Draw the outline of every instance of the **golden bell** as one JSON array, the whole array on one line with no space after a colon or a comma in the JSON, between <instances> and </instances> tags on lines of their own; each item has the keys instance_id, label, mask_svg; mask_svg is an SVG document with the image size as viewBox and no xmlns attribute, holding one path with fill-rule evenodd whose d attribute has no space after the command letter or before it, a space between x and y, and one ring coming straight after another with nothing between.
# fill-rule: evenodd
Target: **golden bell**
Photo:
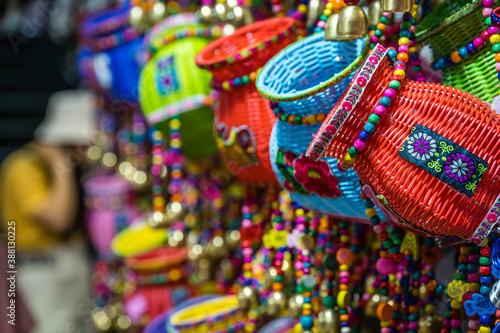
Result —
<instances>
[{"instance_id":1,"label":"golden bell","mask_svg":"<svg viewBox=\"0 0 500 333\"><path fill-rule=\"evenodd\" d=\"M288 316L292 317L297 319L301 317L302 313L303 303L303 295L301 294L295 294L289 299L288 304Z\"/></svg>"},{"instance_id":2,"label":"golden bell","mask_svg":"<svg viewBox=\"0 0 500 333\"><path fill-rule=\"evenodd\" d=\"M332 309L327 309L320 312L318 316L318 320L317 333L340 333L340 314Z\"/></svg>"},{"instance_id":3,"label":"golden bell","mask_svg":"<svg viewBox=\"0 0 500 333\"><path fill-rule=\"evenodd\" d=\"M234 6L236 7L232 7L230 11L227 16L228 16L229 22L235 26L236 27L241 27L253 23L254 21L252 14L248 8L240 6Z\"/></svg>"},{"instance_id":4,"label":"golden bell","mask_svg":"<svg viewBox=\"0 0 500 333\"><path fill-rule=\"evenodd\" d=\"M373 27L377 26L380 21L381 15L382 17L381 5L379 0L378 0L371 2L368 6L368 25L369 27Z\"/></svg>"},{"instance_id":5,"label":"golden bell","mask_svg":"<svg viewBox=\"0 0 500 333\"><path fill-rule=\"evenodd\" d=\"M131 8L129 16L130 24L134 27L139 30L145 30L148 28L149 24L147 24L147 20L146 16L142 7L138 6L135 6Z\"/></svg>"},{"instance_id":6,"label":"golden bell","mask_svg":"<svg viewBox=\"0 0 500 333\"><path fill-rule=\"evenodd\" d=\"M219 22L227 22L228 18L228 13L230 9L228 5L225 3L219 3L215 5L216 16L217 15Z\"/></svg>"},{"instance_id":7,"label":"golden bell","mask_svg":"<svg viewBox=\"0 0 500 333\"><path fill-rule=\"evenodd\" d=\"M328 41L338 41L338 33L337 28L338 30L338 24L339 14L336 13L332 13L328 18L326 22L325 29L325 40Z\"/></svg>"},{"instance_id":8,"label":"golden bell","mask_svg":"<svg viewBox=\"0 0 500 333\"><path fill-rule=\"evenodd\" d=\"M258 293L255 289L249 286L244 286L244 287L240 289L237 295L240 310L244 311L248 311L258 306L260 302L259 294Z\"/></svg>"},{"instance_id":9,"label":"golden bell","mask_svg":"<svg viewBox=\"0 0 500 333\"><path fill-rule=\"evenodd\" d=\"M365 37L367 33L367 17L363 9L357 6L346 6L339 12L337 31L337 36L338 40L343 41L348 41Z\"/></svg>"},{"instance_id":10,"label":"golden bell","mask_svg":"<svg viewBox=\"0 0 500 333\"><path fill-rule=\"evenodd\" d=\"M205 5L201 7L199 11L197 11L196 15L199 19L201 24L205 25L209 25L212 24L212 11L210 7L206 5Z\"/></svg>"},{"instance_id":11,"label":"golden bell","mask_svg":"<svg viewBox=\"0 0 500 333\"><path fill-rule=\"evenodd\" d=\"M319 0L310 0L308 5L307 20L307 25L311 25L315 23L315 22L321 14L322 13L323 1Z\"/></svg>"},{"instance_id":12,"label":"golden bell","mask_svg":"<svg viewBox=\"0 0 500 333\"><path fill-rule=\"evenodd\" d=\"M154 24L162 20L167 15L166 8L166 7L163 2L157 2L153 6L148 13L148 17L151 23Z\"/></svg>"},{"instance_id":13,"label":"golden bell","mask_svg":"<svg viewBox=\"0 0 500 333\"><path fill-rule=\"evenodd\" d=\"M286 297L284 293L280 291L273 291L269 296L267 300L266 311L268 315L274 317L279 315L286 309L287 301Z\"/></svg>"},{"instance_id":14,"label":"golden bell","mask_svg":"<svg viewBox=\"0 0 500 333\"><path fill-rule=\"evenodd\" d=\"M383 12L409 12L412 10L413 2L412 0L381 0L381 8Z\"/></svg>"}]
</instances>

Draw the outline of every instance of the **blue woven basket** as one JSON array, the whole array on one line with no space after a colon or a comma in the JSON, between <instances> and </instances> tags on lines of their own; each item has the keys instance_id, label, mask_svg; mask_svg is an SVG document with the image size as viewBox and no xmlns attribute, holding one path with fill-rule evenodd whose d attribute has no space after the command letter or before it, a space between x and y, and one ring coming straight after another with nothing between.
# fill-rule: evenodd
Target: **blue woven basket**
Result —
<instances>
[{"instance_id":1,"label":"blue woven basket","mask_svg":"<svg viewBox=\"0 0 500 333\"><path fill-rule=\"evenodd\" d=\"M143 44L143 36L129 25L128 18L130 8L124 6L112 8L85 18L81 21L79 29L82 41L80 45L77 60L78 71L83 80L93 89L98 89L112 97L133 102L138 102L138 86L140 71L144 53ZM107 38L117 41L115 46L101 42Z\"/></svg>"},{"instance_id":2,"label":"blue woven basket","mask_svg":"<svg viewBox=\"0 0 500 333\"><path fill-rule=\"evenodd\" d=\"M278 101L278 106L285 114L300 116L314 115L322 112L329 113L349 84L353 77L353 73L334 85L329 85L327 81L353 63L364 51L366 40L360 39L345 43L324 41L324 33L319 33L291 45L278 54L265 65L257 79L257 87L263 96ZM358 176L353 170L341 173L337 171L337 160L330 158L323 159L321 163L327 163L331 172L338 180L338 187L343 192L341 197L329 197L320 192L308 191L299 184L299 189L285 170L282 162L276 162L280 151L299 158L306 152L309 145L321 124L307 125L292 125L279 119L273 129L270 140L270 156L273 169L280 183L290 191L291 198L309 209L352 220L366 221L365 209L361 195ZM321 177L325 184L327 178ZM308 96L304 96L304 92L309 92Z\"/></svg>"}]
</instances>

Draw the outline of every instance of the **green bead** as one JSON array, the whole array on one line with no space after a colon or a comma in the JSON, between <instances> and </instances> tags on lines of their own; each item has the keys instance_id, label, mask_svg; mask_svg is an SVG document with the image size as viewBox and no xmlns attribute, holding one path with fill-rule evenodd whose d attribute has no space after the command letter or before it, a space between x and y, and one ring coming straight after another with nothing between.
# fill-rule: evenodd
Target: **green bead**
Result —
<instances>
[{"instance_id":1,"label":"green bead","mask_svg":"<svg viewBox=\"0 0 500 333\"><path fill-rule=\"evenodd\" d=\"M348 310L344 308L340 308L339 311L340 314L348 314Z\"/></svg>"},{"instance_id":2,"label":"green bead","mask_svg":"<svg viewBox=\"0 0 500 333\"><path fill-rule=\"evenodd\" d=\"M392 80L391 82L390 80L389 87L397 91L399 90L401 86L400 82L396 80Z\"/></svg>"},{"instance_id":3,"label":"green bead","mask_svg":"<svg viewBox=\"0 0 500 333\"><path fill-rule=\"evenodd\" d=\"M483 266L489 266L491 262L489 258L487 257L480 257L479 262L480 265Z\"/></svg>"},{"instance_id":4,"label":"green bead","mask_svg":"<svg viewBox=\"0 0 500 333\"><path fill-rule=\"evenodd\" d=\"M287 122L288 115L287 114L283 114L281 117L281 121Z\"/></svg>"},{"instance_id":5,"label":"green bead","mask_svg":"<svg viewBox=\"0 0 500 333\"><path fill-rule=\"evenodd\" d=\"M488 17L485 19L485 23L487 26L491 26L492 24L491 19L492 18Z\"/></svg>"},{"instance_id":6,"label":"green bead","mask_svg":"<svg viewBox=\"0 0 500 333\"><path fill-rule=\"evenodd\" d=\"M382 242L383 246L387 249L389 249L393 246L393 242L390 238L388 239L387 239Z\"/></svg>"},{"instance_id":7,"label":"green bead","mask_svg":"<svg viewBox=\"0 0 500 333\"><path fill-rule=\"evenodd\" d=\"M451 333L462 333L462 329L460 328L452 328Z\"/></svg>"},{"instance_id":8,"label":"green bead","mask_svg":"<svg viewBox=\"0 0 500 333\"><path fill-rule=\"evenodd\" d=\"M250 81L249 77L246 75L242 77L242 82L245 84L249 83Z\"/></svg>"},{"instance_id":9,"label":"green bead","mask_svg":"<svg viewBox=\"0 0 500 333\"><path fill-rule=\"evenodd\" d=\"M450 318L451 317L451 313L450 310L446 310L445 312L445 316L446 318Z\"/></svg>"},{"instance_id":10,"label":"green bead","mask_svg":"<svg viewBox=\"0 0 500 333\"><path fill-rule=\"evenodd\" d=\"M377 114L373 113L371 114L370 115L368 119L369 122L374 125L378 125L380 122L380 118Z\"/></svg>"},{"instance_id":11,"label":"green bead","mask_svg":"<svg viewBox=\"0 0 500 333\"><path fill-rule=\"evenodd\" d=\"M352 157L356 157L359 156L360 152L356 150L353 146L351 146L348 151L350 156Z\"/></svg>"},{"instance_id":12,"label":"green bead","mask_svg":"<svg viewBox=\"0 0 500 333\"><path fill-rule=\"evenodd\" d=\"M422 71L422 67L419 65L415 66L413 66L413 70L416 72L420 72Z\"/></svg>"},{"instance_id":13,"label":"green bead","mask_svg":"<svg viewBox=\"0 0 500 333\"><path fill-rule=\"evenodd\" d=\"M383 16L380 18L380 22L386 25L390 22L389 21L388 18L387 18Z\"/></svg>"},{"instance_id":14,"label":"green bead","mask_svg":"<svg viewBox=\"0 0 500 333\"><path fill-rule=\"evenodd\" d=\"M500 52L500 43L496 43L498 44L494 44L492 47L493 52L497 53Z\"/></svg>"},{"instance_id":15,"label":"green bead","mask_svg":"<svg viewBox=\"0 0 500 333\"><path fill-rule=\"evenodd\" d=\"M300 116L296 116L295 119L295 124L300 125L298 124L302 124L302 117Z\"/></svg>"},{"instance_id":16,"label":"green bead","mask_svg":"<svg viewBox=\"0 0 500 333\"><path fill-rule=\"evenodd\" d=\"M279 275L275 277L275 281L278 282L282 282L283 278L283 277Z\"/></svg>"},{"instance_id":17,"label":"green bead","mask_svg":"<svg viewBox=\"0 0 500 333\"><path fill-rule=\"evenodd\" d=\"M331 295L327 295L327 296L323 298L323 305L328 308L332 308L336 305L335 298Z\"/></svg>"},{"instance_id":18,"label":"green bead","mask_svg":"<svg viewBox=\"0 0 500 333\"><path fill-rule=\"evenodd\" d=\"M411 28L411 23L406 21L403 21L401 24L401 29L404 30L402 29L406 30L410 30ZM386 20L388 21L387 17Z\"/></svg>"},{"instance_id":19,"label":"green bead","mask_svg":"<svg viewBox=\"0 0 500 333\"><path fill-rule=\"evenodd\" d=\"M383 33L381 30L377 29L375 29L375 33L374 31L375 36L380 37L384 34Z\"/></svg>"},{"instance_id":20,"label":"green bead","mask_svg":"<svg viewBox=\"0 0 500 333\"><path fill-rule=\"evenodd\" d=\"M382 289L381 291L381 295L386 296L390 295L389 294L389 290L385 289Z\"/></svg>"}]
</instances>

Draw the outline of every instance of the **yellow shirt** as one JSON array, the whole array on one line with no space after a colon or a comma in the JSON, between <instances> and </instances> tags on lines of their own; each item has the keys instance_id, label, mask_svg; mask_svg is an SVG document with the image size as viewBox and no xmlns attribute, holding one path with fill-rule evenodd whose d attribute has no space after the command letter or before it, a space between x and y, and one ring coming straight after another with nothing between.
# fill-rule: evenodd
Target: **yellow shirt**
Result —
<instances>
[{"instance_id":1,"label":"yellow shirt","mask_svg":"<svg viewBox=\"0 0 500 333\"><path fill-rule=\"evenodd\" d=\"M39 155L34 151L27 148L23 148L10 154L5 160L0 168L0 212L1 218L0 225L5 233L7 230L7 223L10 221L15 221L16 240L16 246L19 251L36 251L40 249L47 248L48 245L61 243L61 236L53 233L41 223L33 218L34 214L41 206L49 193L50 179L50 174L45 163Z\"/></svg>"}]
</instances>

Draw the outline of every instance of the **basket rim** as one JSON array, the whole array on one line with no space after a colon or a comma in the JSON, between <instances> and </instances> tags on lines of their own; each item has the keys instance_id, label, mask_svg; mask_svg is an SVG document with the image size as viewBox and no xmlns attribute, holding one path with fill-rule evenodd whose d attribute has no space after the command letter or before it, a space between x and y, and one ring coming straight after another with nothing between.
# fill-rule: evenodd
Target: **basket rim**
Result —
<instances>
[{"instance_id":1,"label":"basket rim","mask_svg":"<svg viewBox=\"0 0 500 333\"><path fill-rule=\"evenodd\" d=\"M417 32L416 30L415 34L416 42L421 42L425 39L429 38L438 34L446 28L448 28L459 20L462 19L471 14L478 8L482 5L482 1L478 0L473 0L471 3L465 6L459 11L440 22L436 20L435 24L430 27Z\"/></svg>"},{"instance_id":2,"label":"basket rim","mask_svg":"<svg viewBox=\"0 0 500 333\"><path fill-rule=\"evenodd\" d=\"M265 76L273 64L282 60L281 58L290 51L294 51L304 46L302 45L312 41L315 42L323 37L325 32L321 32L295 42L282 50L270 59L258 74L256 81L256 86L261 96L269 100L277 102L288 102L300 100L307 98L322 92L334 86L354 72L360 67L371 48L368 38L364 38L365 44L363 50L360 55L357 56L352 63L341 71L319 85L292 94L288 93L284 94L273 94L268 92L264 89L266 86L263 82ZM332 43L342 43L340 42L336 42L332 41Z\"/></svg>"},{"instance_id":3,"label":"basket rim","mask_svg":"<svg viewBox=\"0 0 500 333\"><path fill-rule=\"evenodd\" d=\"M259 44L271 41L273 37L285 32L293 27L295 23L295 19L288 17L281 18L275 18L257 22L236 30L233 34L219 38L212 42L199 53L196 58L196 62L198 66L215 66L218 64L223 63L228 59L239 53L242 53L249 50ZM224 42L243 37L248 33L267 26L276 28L274 30L275 34L250 45L244 47L237 50L231 54L224 54L217 57L209 58L209 54L215 49L221 46ZM253 54L251 52L247 52L241 55L241 59L245 59Z\"/></svg>"}]
</instances>

